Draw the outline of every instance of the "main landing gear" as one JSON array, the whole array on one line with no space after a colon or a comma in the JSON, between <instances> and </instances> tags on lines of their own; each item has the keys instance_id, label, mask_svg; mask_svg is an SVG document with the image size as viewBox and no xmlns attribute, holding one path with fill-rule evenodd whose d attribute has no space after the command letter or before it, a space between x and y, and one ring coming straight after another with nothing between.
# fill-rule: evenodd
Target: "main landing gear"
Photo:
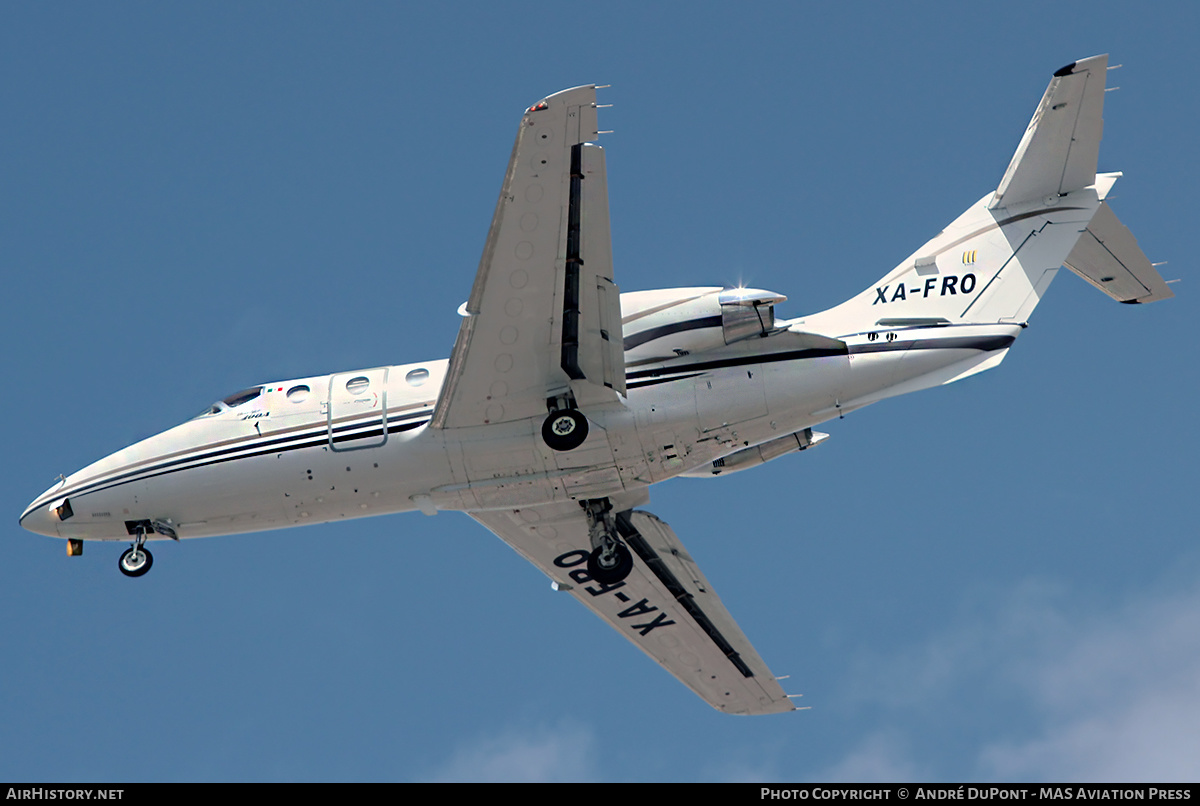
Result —
<instances>
[{"instance_id":1,"label":"main landing gear","mask_svg":"<svg viewBox=\"0 0 1200 806\"><path fill-rule=\"evenodd\" d=\"M620 542L612 513L611 503L607 498L581 502L586 511L589 527L589 536L593 550L589 554L586 565L589 576L594 580L604 585L614 584L623 580L629 575L633 566L632 556L627 546Z\"/></svg>"},{"instance_id":2,"label":"main landing gear","mask_svg":"<svg viewBox=\"0 0 1200 806\"><path fill-rule=\"evenodd\" d=\"M585 416L577 410L568 408L551 412L544 421L541 432L544 441L552 449L560 452L573 450L578 447L586 440L589 430L589 425Z\"/></svg>"}]
</instances>

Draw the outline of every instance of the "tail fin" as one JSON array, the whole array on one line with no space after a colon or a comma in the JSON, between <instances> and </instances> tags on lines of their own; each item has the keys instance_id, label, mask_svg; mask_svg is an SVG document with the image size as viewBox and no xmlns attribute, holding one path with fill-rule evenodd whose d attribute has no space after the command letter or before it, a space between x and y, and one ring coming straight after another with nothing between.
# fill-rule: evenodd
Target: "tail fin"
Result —
<instances>
[{"instance_id":1,"label":"tail fin","mask_svg":"<svg viewBox=\"0 0 1200 806\"><path fill-rule=\"evenodd\" d=\"M1103 123L1102 117L1107 56L1096 56L1066 66L1054 75L997 189L987 195L872 287L838 307L804 318L804 329L835 336L875 329L954 324L1024 324L1064 262L1094 285L1122 301L1148 302L1172 296L1169 289L1104 201L1120 173L1096 174L1097 154Z\"/></svg>"},{"instance_id":2,"label":"tail fin","mask_svg":"<svg viewBox=\"0 0 1200 806\"><path fill-rule=\"evenodd\" d=\"M1056 71L1039 104L1019 146L989 205L990 208L1008 207L1049 197L1061 197L1094 184L1103 125L1102 115L1108 56L1104 54L1075 62Z\"/></svg>"}]
</instances>

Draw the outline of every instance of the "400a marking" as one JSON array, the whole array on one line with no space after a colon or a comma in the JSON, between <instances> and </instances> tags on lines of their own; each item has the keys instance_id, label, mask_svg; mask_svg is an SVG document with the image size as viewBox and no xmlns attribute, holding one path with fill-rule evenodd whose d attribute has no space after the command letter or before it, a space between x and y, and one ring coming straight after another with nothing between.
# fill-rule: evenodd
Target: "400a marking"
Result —
<instances>
[{"instance_id":1,"label":"400a marking","mask_svg":"<svg viewBox=\"0 0 1200 806\"><path fill-rule=\"evenodd\" d=\"M658 615L650 621L643 623L631 623L630 627L644 637L653 630L676 624L658 607L650 604L648 598L643 598L623 609L617 614L620 619L627 619L649 615L657 611ZM573 550L560 555L554 559L554 564L560 568L571 569L568 574L577 584L582 585L593 581L585 568L574 568L587 562L588 552L583 550ZM630 596L619 590L627 584L623 581L608 585L598 583L582 588L594 597L610 593L621 603L630 603Z\"/></svg>"},{"instance_id":2,"label":"400a marking","mask_svg":"<svg viewBox=\"0 0 1200 806\"><path fill-rule=\"evenodd\" d=\"M923 286L915 286L907 287L902 283L897 286L889 299L888 292L890 285L875 288L876 297L871 305L900 301L906 301L910 295L914 297L927 298L931 296L941 296L963 294L970 294L976 286L976 276L972 273L968 273L961 276L955 275L949 275L941 277L941 289L937 291L938 277L931 277L926 279Z\"/></svg>"}]
</instances>

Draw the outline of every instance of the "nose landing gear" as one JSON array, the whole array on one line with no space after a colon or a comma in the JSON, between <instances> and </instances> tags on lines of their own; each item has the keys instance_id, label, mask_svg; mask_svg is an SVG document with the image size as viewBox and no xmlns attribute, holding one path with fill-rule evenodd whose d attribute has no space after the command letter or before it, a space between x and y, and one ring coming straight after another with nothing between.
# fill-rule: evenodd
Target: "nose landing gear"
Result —
<instances>
[{"instance_id":1,"label":"nose landing gear","mask_svg":"<svg viewBox=\"0 0 1200 806\"><path fill-rule=\"evenodd\" d=\"M150 570L153 560L151 553L143 547L135 546L126 550L121 556L119 562L119 569L125 575L131 577L142 576Z\"/></svg>"},{"instance_id":2,"label":"nose landing gear","mask_svg":"<svg viewBox=\"0 0 1200 806\"><path fill-rule=\"evenodd\" d=\"M149 571L153 562L153 558L150 552L143 545L146 539L146 530L139 526L136 531L134 544L121 555L118 565L122 574L131 577L140 577Z\"/></svg>"}]
</instances>

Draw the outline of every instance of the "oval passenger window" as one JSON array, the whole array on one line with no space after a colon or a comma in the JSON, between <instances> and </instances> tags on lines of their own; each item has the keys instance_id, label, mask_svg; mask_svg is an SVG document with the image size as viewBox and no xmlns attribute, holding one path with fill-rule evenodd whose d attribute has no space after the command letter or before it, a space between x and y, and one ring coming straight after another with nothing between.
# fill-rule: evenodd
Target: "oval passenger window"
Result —
<instances>
[{"instance_id":1,"label":"oval passenger window","mask_svg":"<svg viewBox=\"0 0 1200 806\"><path fill-rule=\"evenodd\" d=\"M430 372L426 369L422 368L410 371L406 376L406 381L413 386L419 386L425 383L428 380Z\"/></svg>"},{"instance_id":2,"label":"oval passenger window","mask_svg":"<svg viewBox=\"0 0 1200 806\"><path fill-rule=\"evenodd\" d=\"M363 376L358 376L347 381L346 386L346 390L350 393L355 395L360 394L366 391L370 384L369 378Z\"/></svg>"},{"instance_id":3,"label":"oval passenger window","mask_svg":"<svg viewBox=\"0 0 1200 806\"><path fill-rule=\"evenodd\" d=\"M292 403L300 403L306 400L309 396L311 390L309 386L305 385L297 385L288 390L287 397Z\"/></svg>"}]
</instances>

